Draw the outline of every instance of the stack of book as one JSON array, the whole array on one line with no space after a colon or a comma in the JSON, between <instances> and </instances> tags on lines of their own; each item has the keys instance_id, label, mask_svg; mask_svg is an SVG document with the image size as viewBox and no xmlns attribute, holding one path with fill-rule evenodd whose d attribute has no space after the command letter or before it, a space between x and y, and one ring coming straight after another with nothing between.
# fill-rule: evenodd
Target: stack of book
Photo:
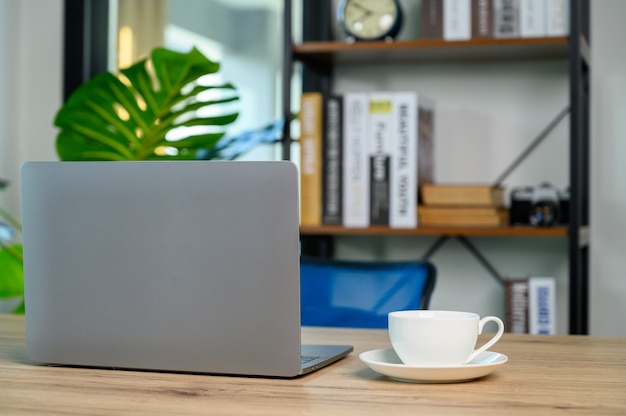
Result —
<instances>
[{"instance_id":1,"label":"stack of book","mask_svg":"<svg viewBox=\"0 0 626 416\"><path fill-rule=\"evenodd\" d=\"M501 38L566 36L569 32L569 0L422 0L421 11L421 38L440 38L451 41L466 40L477 38Z\"/></svg>"},{"instance_id":2,"label":"stack of book","mask_svg":"<svg viewBox=\"0 0 626 416\"><path fill-rule=\"evenodd\" d=\"M419 222L421 226L468 226L493 227L508 225L508 210L504 208L503 188L487 184L481 185L447 184L423 184L421 188L421 203L418 207Z\"/></svg>"},{"instance_id":3,"label":"stack of book","mask_svg":"<svg viewBox=\"0 0 626 416\"><path fill-rule=\"evenodd\" d=\"M505 284L505 327L507 332L553 335L556 333L556 280L552 277L531 277L522 279L506 279Z\"/></svg>"},{"instance_id":4,"label":"stack of book","mask_svg":"<svg viewBox=\"0 0 626 416\"><path fill-rule=\"evenodd\" d=\"M416 228L418 219L416 211L419 185L433 181L433 146L434 108L432 100L412 92L379 92L369 93L353 92L325 97L320 92L306 92L301 97L300 123L301 221L302 226L341 225L345 227L362 228L379 225L395 228Z\"/></svg>"}]
</instances>

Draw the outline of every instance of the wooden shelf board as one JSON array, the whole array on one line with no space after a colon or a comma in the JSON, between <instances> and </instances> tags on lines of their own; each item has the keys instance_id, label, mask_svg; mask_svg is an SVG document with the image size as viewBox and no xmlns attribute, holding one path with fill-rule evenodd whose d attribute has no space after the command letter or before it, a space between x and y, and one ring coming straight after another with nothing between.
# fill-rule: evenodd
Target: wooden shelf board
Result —
<instances>
[{"instance_id":1,"label":"wooden shelf board","mask_svg":"<svg viewBox=\"0 0 626 416\"><path fill-rule=\"evenodd\" d=\"M310 62L318 61L326 64L335 63L355 63L376 60L382 60L395 62L408 61L430 61L445 60L526 59L566 58L568 54L568 37L544 37L540 38L520 38L502 39L488 38L463 41L445 41L441 39L426 39L395 41L347 42L309 42L293 45L294 59Z\"/></svg>"},{"instance_id":2,"label":"wooden shelf board","mask_svg":"<svg viewBox=\"0 0 626 416\"><path fill-rule=\"evenodd\" d=\"M420 227L413 229L393 229L388 227L380 226L364 228L347 228L340 226L321 226L317 227L305 226L300 226L300 234L304 236L327 235L419 235L472 236L531 237L566 237L568 233L567 228L563 226L539 228L517 226L519 227Z\"/></svg>"}]
</instances>

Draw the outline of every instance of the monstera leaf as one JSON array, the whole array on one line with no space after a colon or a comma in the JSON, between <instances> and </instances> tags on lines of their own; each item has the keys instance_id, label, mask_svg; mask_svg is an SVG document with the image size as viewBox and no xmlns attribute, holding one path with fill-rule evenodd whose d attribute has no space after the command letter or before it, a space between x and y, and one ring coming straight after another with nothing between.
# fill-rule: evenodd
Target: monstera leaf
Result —
<instances>
[{"instance_id":1,"label":"monstera leaf","mask_svg":"<svg viewBox=\"0 0 626 416\"><path fill-rule=\"evenodd\" d=\"M20 306L13 311L16 313L23 313L24 308L23 303L24 288L23 273L23 263L22 244L11 242L17 232L21 232L21 224L5 210L0 207L0 299L5 298L23 298Z\"/></svg>"},{"instance_id":2,"label":"monstera leaf","mask_svg":"<svg viewBox=\"0 0 626 416\"><path fill-rule=\"evenodd\" d=\"M22 246L21 244L4 245L0 243L0 298L23 296L24 285L23 280L23 269Z\"/></svg>"},{"instance_id":3,"label":"monstera leaf","mask_svg":"<svg viewBox=\"0 0 626 416\"><path fill-rule=\"evenodd\" d=\"M54 122L61 130L57 136L56 149L61 160L182 160L197 159L200 152L205 158L225 133L225 128L236 120L238 113L232 109L232 103L239 99L233 84L211 85L206 80L206 75L218 73L219 64L211 61L195 48L188 53L180 53L157 47L150 57L122 70L120 74L102 73L80 87L73 93L57 114Z\"/></svg>"}]
</instances>

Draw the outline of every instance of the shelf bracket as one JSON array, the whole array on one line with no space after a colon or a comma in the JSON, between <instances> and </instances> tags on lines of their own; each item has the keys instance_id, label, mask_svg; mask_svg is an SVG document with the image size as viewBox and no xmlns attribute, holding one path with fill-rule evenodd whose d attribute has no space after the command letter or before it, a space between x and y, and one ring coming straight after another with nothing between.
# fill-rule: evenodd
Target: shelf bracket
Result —
<instances>
[{"instance_id":1,"label":"shelf bracket","mask_svg":"<svg viewBox=\"0 0 626 416\"><path fill-rule=\"evenodd\" d=\"M500 186L509 174L517 168L521 163L549 134L570 111L570 107L568 104L549 124L526 148L505 170L496 180L494 184L494 187Z\"/></svg>"},{"instance_id":2,"label":"shelf bracket","mask_svg":"<svg viewBox=\"0 0 626 416\"><path fill-rule=\"evenodd\" d=\"M501 285L505 285L505 280L499 272L495 268L478 249L475 245L474 245L464 236L456 235L455 237L479 262ZM444 235L439 237L435 241L421 257L422 260L428 260L449 240L449 236Z\"/></svg>"},{"instance_id":3,"label":"shelf bracket","mask_svg":"<svg viewBox=\"0 0 626 416\"><path fill-rule=\"evenodd\" d=\"M505 285L505 280L499 272L495 268L466 237L462 236L456 236L456 239L464 245L466 249L470 252L501 285Z\"/></svg>"},{"instance_id":4,"label":"shelf bracket","mask_svg":"<svg viewBox=\"0 0 626 416\"><path fill-rule=\"evenodd\" d=\"M423 260L427 260L431 258L435 253L449 238L448 236L442 235L444 236L439 236L436 240L422 256L421 259Z\"/></svg>"}]
</instances>

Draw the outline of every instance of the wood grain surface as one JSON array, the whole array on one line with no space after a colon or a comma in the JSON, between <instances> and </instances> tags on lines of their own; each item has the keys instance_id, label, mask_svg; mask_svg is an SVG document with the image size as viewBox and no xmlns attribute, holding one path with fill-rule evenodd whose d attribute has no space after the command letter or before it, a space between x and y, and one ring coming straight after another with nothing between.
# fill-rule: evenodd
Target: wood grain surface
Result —
<instances>
[{"instance_id":1,"label":"wood grain surface","mask_svg":"<svg viewBox=\"0 0 626 416\"><path fill-rule=\"evenodd\" d=\"M348 343L355 346L355 350L349 357L323 370L295 379L276 379L98 369L40 365L29 361L25 354L23 317L0 315L0 415L42 414L65 415L332 415L512 415L520 414L549 415L603 414L626 415L626 338L571 336L535 336L506 334L493 350L507 355L510 360L488 377L468 382L449 384L421 384L395 381L372 371L359 360L358 355L366 350L389 347L386 331L313 328L303 328L303 343Z\"/></svg>"}]
</instances>

